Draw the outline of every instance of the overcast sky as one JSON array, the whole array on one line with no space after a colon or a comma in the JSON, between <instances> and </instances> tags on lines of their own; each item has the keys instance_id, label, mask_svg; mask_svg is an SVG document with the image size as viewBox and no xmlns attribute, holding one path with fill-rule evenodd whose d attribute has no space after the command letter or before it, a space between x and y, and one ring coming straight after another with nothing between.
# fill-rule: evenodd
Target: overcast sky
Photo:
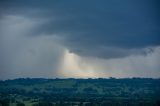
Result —
<instances>
[{"instance_id":1,"label":"overcast sky","mask_svg":"<svg viewBox=\"0 0 160 106\"><path fill-rule=\"evenodd\" d=\"M27 77L57 78L55 77L66 78L70 77L79 78L86 78L90 77L94 78L103 77L115 77L119 78L126 77L145 77L160 78L160 6L159 8L160 2L157 0L0 0L0 79L9 79Z\"/></svg>"}]
</instances>

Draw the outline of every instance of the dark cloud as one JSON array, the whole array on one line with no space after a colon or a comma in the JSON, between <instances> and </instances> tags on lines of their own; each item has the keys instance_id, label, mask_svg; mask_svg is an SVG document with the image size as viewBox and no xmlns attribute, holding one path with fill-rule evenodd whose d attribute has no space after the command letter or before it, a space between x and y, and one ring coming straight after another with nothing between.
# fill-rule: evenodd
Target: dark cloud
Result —
<instances>
[{"instance_id":1,"label":"dark cloud","mask_svg":"<svg viewBox=\"0 0 160 106\"><path fill-rule=\"evenodd\" d=\"M156 46L160 44L160 30L159 17L160 19L159 12L160 8L157 6L156 1L122 1L101 1L101 2L95 1L68 1L52 2L48 8L44 6L47 12L45 17L50 17L51 20L38 29L37 28L37 32L42 33L52 33L59 34L59 36L65 37L66 41L66 46L72 51L77 53L81 55L89 54L91 56L96 56L95 54L100 57L105 57L112 58L117 57L126 56L133 53L136 53L129 49L138 49L145 48L149 46ZM113 52L109 52L109 50L100 49L104 47L115 49L120 48L116 50L110 50ZM130 52L125 52L128 50ZM122 49L119 51L117 50ZM124 51L121 50L124 49ZM108 56L105 55L108 54Z\"/></svg>"},{"instance_id":2,"label":"dark cloud","mask_svg":"<svg viewBox=\"0 0 160 106\"><path fill-rule=\"evenodd\" d=\"M84 57L91 57L103 59L113 59L122 58L139 54L145 56L154 52L155 52L153 48L160 47L160 8L159 6L160 2L156 0L100 0L102 1L94 0L82 0L78 1L72 0L59 0L55 1L51 0L22 0L13 0L15 1L7 0L0 0L0 69L2 74L2 70L7 72L13 69L12 76L15 70L21 70L25 69L23 76L31 76L33 70L36 74L36 70L40 70L38 76L46 74L43 70L50 70L46 75L47 76L51 75L51 72L58 68L52 68L58 66L59 58L63 58L63 52L67 49L72 53Z\"/></svg>"},{"instance_id":3,"label":"dark cloud","mask_svg":"<svg viewBox=\"0 0 160 106\"><path fill-rule=\"evenodd\" d=\"M160 44L160 28L159 17L160 19L159 11L160 9L158 5L160 3L155 0L152 1L148 0L141 0L143 1L133 0L128 1L126 0L120 1L116 0L110 1L103 0L99 2L99 1L95 0L89 1L73 1L75 0L67 1L50 1L52 0L44 1L36 1L32 0L24 1L17 0L13 1L9 1L5 0L7 1L2 1L1 8L6 13L16 14L20 14L25 16L35 18L35 22L38 19L47 19L48 21L40 25L35 29L30 31L32 36L38 36L42 33L49 34L57 34L63 38L65 38L65 44L71 51L75 52L80 55L87 54L91 56L96 54L101 57L106 57L111 58L125 56L132 54L132 52L122 53L132 49L137 49L144 48L150 46L156 46ZM100 49L104 47L111 48L117 48L124 49L124 51L110 50L113 52L106 53L111 49L107 50ZM98 50L94 52L94 48ZM105 55L108 54L108 56Z\"/></svg>"}]
</instances>

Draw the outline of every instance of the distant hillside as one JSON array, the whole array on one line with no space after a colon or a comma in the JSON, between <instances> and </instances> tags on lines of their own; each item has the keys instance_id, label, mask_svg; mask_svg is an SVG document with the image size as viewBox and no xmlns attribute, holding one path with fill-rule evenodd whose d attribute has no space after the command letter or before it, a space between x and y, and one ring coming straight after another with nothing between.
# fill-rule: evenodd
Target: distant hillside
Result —
<instances>
[{"instance_id":1,"label":"distant hillside","mask_svg":"<svg viewBox=\"0 0 160 106\"><path fill-rule=\"evenodd\" d=\"M129 79L130 78L120 79L111 78L109 79L105 79L101 78L97 79L72 79L74 78L66 79L43 79L39 78L29 79L30 78L25 79L21 78L21 79L8 80L4 81L0 81L0 106L8 106L6 105L14 106L19 105L34 106L41 106L39 105L46 106L74 106L71 104L74 104L78 106L125 106L123 105L130 106L159 106L160 104L160 79L139 78L135 78Z\"/></svg>"}]
</instances>

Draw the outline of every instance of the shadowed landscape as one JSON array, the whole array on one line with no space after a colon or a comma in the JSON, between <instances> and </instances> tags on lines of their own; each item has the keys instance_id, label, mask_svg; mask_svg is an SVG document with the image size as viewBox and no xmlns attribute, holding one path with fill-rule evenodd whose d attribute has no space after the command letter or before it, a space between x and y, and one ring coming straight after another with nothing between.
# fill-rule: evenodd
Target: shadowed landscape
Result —
<instances>
[{"instance_id":1,"label":"shadowed landscape","mask_svg":"<svg viewBox=\"0 0 160 106\"><path fill-rule=\"evenodd\" d=\"M29 78L25 79L21 78L21 79L8 80L4 81L0 81L0 106L159 106L160 104L160 79L138 78L131 78L117 79L113 78L105 79L101 78L97 79L72 79L74 78L66 79L47 79L35 78L31 79Z\"/></svg>"}]
</instances>

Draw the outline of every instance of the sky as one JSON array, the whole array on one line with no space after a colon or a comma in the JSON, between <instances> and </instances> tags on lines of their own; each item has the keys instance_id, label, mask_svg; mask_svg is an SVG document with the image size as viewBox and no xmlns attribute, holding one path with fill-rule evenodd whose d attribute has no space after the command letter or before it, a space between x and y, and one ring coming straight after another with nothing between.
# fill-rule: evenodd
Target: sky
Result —
<instances>
[{"instance_id":1,"label":"sky","mask_svg":"<svg viewBox=\"0 0 160 106\"><path fill-rule=\"evenodd\" d=\"M95 78L104 77L102 78L114 77L118 78L135 77L160 78L160 9L158 0L84 0L0 0L0 79L5 79L24 78L28 77L33 78Z\"/></svg>"}]
</instances>

